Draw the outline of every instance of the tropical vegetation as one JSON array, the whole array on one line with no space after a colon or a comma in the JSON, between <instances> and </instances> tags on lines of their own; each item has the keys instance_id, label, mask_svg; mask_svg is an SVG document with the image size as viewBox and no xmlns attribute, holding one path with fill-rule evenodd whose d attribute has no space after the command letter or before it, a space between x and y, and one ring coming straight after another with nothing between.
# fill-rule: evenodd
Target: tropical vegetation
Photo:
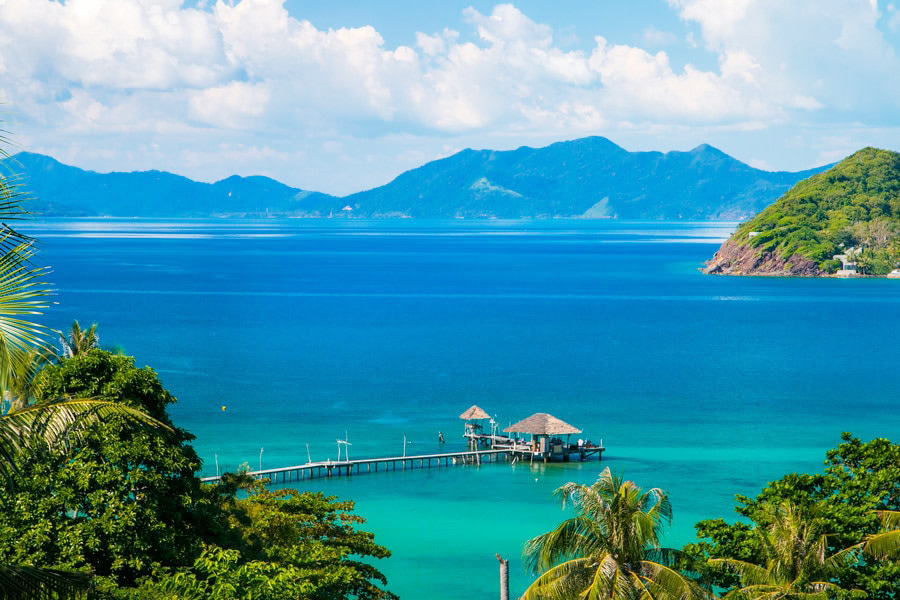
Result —
<instances>
[{"instance_id":1,"label":"tropical vegetation","mask_svg":"<svg viewBox=\"0 0 900 600\"><path fill-rule=\"evenodd\" d=\"M569 482L554 492L562 499L563 507L570 501L575 509L575 516L565 520L553 530L529 540L525 546L524 555L527 567L540 574L523 595L525 599L601 598L612 600L646 598L703 598L709 595L674 565L681 552L660 547L660 534L664 525L671 520L671 505L665 492L657 488L645 491L606 468L594 484L588 486Z\"/></svg>"},{"instance_id":2,"label":"tropical vegetation","mask_svg":"<svg viewBox=\"0 0 900 600\"><path fill-rule=\"evenodd\" d=\"M0 415L0 474L5 485L0 499L7 501L11 496L11 479L36 448L59 449L80 441L83 427L98 423L109 417L121 417L143 426L162 426L158 422L137 410L117 403L85 398L55 397L34 403L34 377L50 357L49 329L33 320L46 307L50 291L44 279L47 268L32 266L34 240L6 225L6 221L20 219L27 214L22 205L27 198L17 177L0 172L0 306L0 386L5 414ZM76 597L86 590L89 580L86 574L35 566L31 557L19 561L0 563L0 594L14 598ZM0 146L9 142L0 132ZM0 158L7 155L0 147Z\"/></svg>"},{"instance_id":3,"label":"tropical vegetation","mask_svg":"<svg viewBox=\"0 0 900 600\"><path fill-rule=\"evenodd\" d=\"M786 501L778 505L767 504L762 507L767 525L754 528L753 533L762 560L754 562L732 558L712 558L707 562L711 568L735 574L740 582L724 597L729 598L807 598L844 596L862 598L867 594L859 589L845 590L833 580L859 561L858 546L830 553L828 536L822 532L822 521L816 518L811 508L798 506Z\"/></svg>"},{"instance_id":4,"label":"tropical vegetation","mask_svg":"<svg viewBox=\"0 0 900 600\"><path fill-rule=\"evenodd\" d=\"M786 260L795 255L814 261L822 271L833 272L842 266L833 256L849 253L848 259L854 260L862 273L884 274L900 266L900 153L865 147L828 170L799 182L779 199L737 229L732 239L758 249L759 253L772 252Z\"/></svg>"},{"instance_id":5,"label":"tropical vegetation","mask_svg":"<svg viewBox=\"0 0 900 600\"><path fill-rule=\"evenodd\" d=\"M722 519L704 520L696 525L698 540L677 551L660 547L660 527L672 517L666 493L656 488L646 491L606 468L594 485L569 483L555 490L556 495L574 506L574 514L552 530L526 542L523 553L527 567L539 575L524 593L523 599L580 599L679 600L720 597L737 600L839 600L849 599L892 600L900 596L900 446L880 437L866 443L845 432L838 447L827 452L824 471L819 474L790 474L767 485L755 499L738 495L740 521L729 523Z\"/></svg>"},{"instance_id":6,"label":"tropical vegetation","mask_svg":"<svg viewBox=\"0 0 900 600\"><path fill-rule=\"evenodd\" d=\"M154 430L114 413L82 427L77 441L61 446L31 444L19 455L0 498L0 562L37 565L59 570L92 573L94 595L112 598L365 598L394 598L379 586L386 583L384 576L364 559L390 556L388 550L374 543L372 534L355 529L363 520L352 513L353 504L314 493L289 490L271 491L245 477L229 477L218 485L203 484L197 474L202 463L189 443L194 436L172 424L165 408L175 401L150 368L136 368L133 358L95 348L46 364L36 376L36 405L55 397L91 397L93 402L117 403L152 417L165 426Z\"/></svg>"},{"instance_id":7,"label":"tropical vegetation","mask_svg":"<svg viewBox=\"0 0 900 600\"><path fill-rule=\"evenodd\" d=\"M67 335L61 335L60 339L63 357L71 357L88 352L91 349L99 347L99 338L97 332L97 323L93 324L86 329L82 328L76 319L72 324Z\"/></svg>"},{"instance_id":8,"label":"tropical vegetation","mask_svg":"<svg viewBox=\"0 0 900 600\"><path fill-rule=\"evenodd\" d=\"M900 509L900 447L881 437L866 443L846 432L840 444L827 453L824 471L819 474L789 474L769 484L753 499L739 495L736 510L742 521L727 523L722 519L703 520L696 525L699 540L683 549L698 568L701 582L729 592L745 588L752 582L761 581L793 590L789 596L811 593L809 586L816 581L833 585L834 598L858 589L874 600L894 599L900 594L900 564L896 560L898 517L891 516ZM794 549L804 549L795 556L806 556L811 560L788 568L774 567L780 543L784 544L791 539ZM752 564L772 573L764 579L762 570L722 568L723 564Z\"/></svg>"}]
</instances>

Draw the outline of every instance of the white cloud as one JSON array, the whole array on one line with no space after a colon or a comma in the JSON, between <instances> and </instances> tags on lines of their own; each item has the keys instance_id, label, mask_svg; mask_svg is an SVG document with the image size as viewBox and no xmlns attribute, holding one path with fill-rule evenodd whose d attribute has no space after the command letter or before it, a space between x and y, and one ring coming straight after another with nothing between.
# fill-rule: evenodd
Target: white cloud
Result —
<instances>
[{"instance_id":1,"label":"white cloud","mask_svg":"<svg viewBox=\"0 0 900 600\"><path fill-rule=\"evenodd\" d=\"M207 124L233 129L246 128L252 126L252 118L257 117L265 112L270 98L270 92L265 84L254 84L242 82L232 82L227 85L206 89L193 93L189 99L191 116Z\"/></svg>"},{"instance_id":2,"label":"white cloud","mask_svg":"<svg viewBox=\"0 0 900 600\"><path fill-rule=\"evenodd\" d=\"M653 26L648 26L641 32L641 38L644 44L653 47L662 47L675 45L678 41L678 37L673 32L664 32Z\"/></svg>"},{"instance_id":3,"label":"white cloud","mask_svg":"<svg viewBox=\"0 0 900 600\"><path fill-rule=\"evenodd\" d=\"M362 130L382 122L399 129L457 131L495 127L528 128L532 117L542 126L555 116L572 127L591 127L615 117L650 121L662 115L704 120L741 115L728 76L689 69L675 74L662 54L653 56L636 47L600 45L590 57L579 51L563 51L554 44L552 28L533 21L511 4L497 5L489 15L467 8L463 16L479 35L476 42L460 42L458 33L448 29L435 34L418 33L416 47L387 48L381 35L371 26L323 30L289 15L280 0L218 1L210 11L184 7L176 0L71 0L64 4L43 0L10 0L0 8L0 24L6 33L0 40L0 55L10 80L44 82L40 90L12 86L8 89L17 104L55 111L76 121L112 128L117 122L108 120L120 107L143 101L145 112L128 129L161 117L225 129L257 128L270 131L289 127L325 131L350 125ZM157 103L154 93L166 101Z\"/></svg>"},{"instance_id":4,"label":"white cloud","mask_svg":"<svg viewBox=\"0 0 900 600\"><path fill-rule=\"evenodd\" d=\"M286 171L301 156L312 165L321 155L340 156L356 164L386 163L384 140L391 139L400 162L443 155L443 149L484 140L560 139L591 134L641 133L651 139L685 132L756 131L794 120L824 118L834 109L892 123L900 100L900 65L893 47L878 30L879 19L890 30L900 18L891 4L883 17L871 0L836 0L824 4L811 0L667 0L671 8L696 32L687 34L697 53L712 53L714 67L674 66L669 53L609 42L598 30L594 49L564 50L552 27L534 21L512 4L499 4L486 14L469 7L461 15L465 36L453 29L416 33L414 46L389 47L374 27L323 29L288 13L282 0L225 0L186 3L180 0L5 0L0 6L0 91L34 139L44 139L43 146L70 150L82 140L102 138L108 147L83 154L104 157L114 145L136 160L140 152L156 157L163 147L179 164L200 170L201 161L282 162ZM648 47L678 51L676 35L648 27L632 37ZM366 158L351 158L355 147L368 147ZM318 175L311 165L302 172Z\"/></svg>"},{"instance_id":5,"label":"white cloud","mask_svg":"<svg viewBox=\"0 0 900 600\"><path fill-rule=\"evenodd\" d=\"M895 110L900 102L900 63L895 50L878 28L879 13L876 2L869 0L836 0L825 3L814 0L797 0L790 2L779 0L667 0L683 19L700 25L705 47L723 56L741 55L757 65L757 82L766 89L769 102L788 109L814 110L824 108L874 116L886 110Z\"/></svg>"}]
</instances>

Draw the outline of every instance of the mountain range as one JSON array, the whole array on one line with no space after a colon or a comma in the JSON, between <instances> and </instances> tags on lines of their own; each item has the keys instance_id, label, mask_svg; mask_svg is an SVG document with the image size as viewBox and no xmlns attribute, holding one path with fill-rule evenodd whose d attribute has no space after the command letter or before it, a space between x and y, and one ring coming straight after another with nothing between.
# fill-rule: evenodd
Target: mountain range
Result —
<instances>
[{"instance_id":1,"label":"mountain range","mask_svg":"<svg viewBox=\"0 0 900 600\"><path fill-rule=\"evenodd\" d=\"M754 168L706 144L687 152L629 152L601 136L556 143L542 148L522 147L511 151L465 150L406 172L386 185L342 197L294 188L267 177L231 177L211 184L160 171L103 174L65 165L45 155L23 152L3 161L6 173L20 174L27 191L36 198L28 205L31 212L47 216L96 216L181 217L273 215L303 217L344 217L491 218L564 217L647 219L745 219L765 208L797 182L829 167L799 172L770 172Z\"/></svg>"}]
</instances>

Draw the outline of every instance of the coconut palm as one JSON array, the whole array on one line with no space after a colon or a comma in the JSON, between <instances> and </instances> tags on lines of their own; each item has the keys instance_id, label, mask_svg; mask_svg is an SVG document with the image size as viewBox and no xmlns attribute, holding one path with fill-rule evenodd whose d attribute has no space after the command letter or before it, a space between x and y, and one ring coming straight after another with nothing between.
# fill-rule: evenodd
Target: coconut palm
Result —
<instances>
[{"instance_id":1,"label":"coconut palm","mask_svg":"<svg viewBox=\"0 0 900 600\"><path fill-rule=\"evenodd\" d=\"M61 336L61 340L64 357L69 358L85 353L92 349L99 347L99 339L96 331L97 327L96 322L86 329L82 329L78 321L76 319L72 324L67 336Z\"/></svg>"},{"instance_id":2,"label":"coconut palm","mask_svg":"<svg viewBox=\"0 0 900 600\"><path fill-rule=\"evenodd\" d=\"M788 502L766 506L761 521L770 525L756 527L755 532L764 557L761 565L735 559L713 558L708 561L710 565L737 574L741 585L724 596L728 599L758 599L763 598L796 600L809 599L826 600L840 595L863 598L867 595L862 590L845 590L832 581L835 577L859 561L859 547L856 546L828 555L828 536L822 533L821 524L812 508L802 509Z\"/></svg>"},{"instance_id":3,"label":"coconut palm","mask_svg":"<svg viewBox=\"0 0 900 600\"><path fill-rule=\"evenodd\" d=\"M710 595L672 565L679 555L678 551L660 547L660 534L665 523L671 521L671 506L665 492L657 488L645 491L605 468L595 483L589 486L570 482L557 489L554 494L562 499L563 508L570 500L575 510L575 516L563 522L553 530L529 540L524 549L525 566L541 574L524 593L524 599L563 599L574 598L620 600L679 599L703 598Z\"/></svg>"}]
</instances>

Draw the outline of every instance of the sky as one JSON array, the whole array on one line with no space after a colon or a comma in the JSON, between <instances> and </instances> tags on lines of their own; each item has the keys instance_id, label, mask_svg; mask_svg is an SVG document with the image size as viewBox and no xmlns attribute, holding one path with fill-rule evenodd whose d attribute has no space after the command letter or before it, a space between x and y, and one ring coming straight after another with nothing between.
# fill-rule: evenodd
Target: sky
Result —
<instances>
[{"instance_id":1,"label":"sky","mask_svg":"<svg viewBox=\"0 0 900 600\"><path fill-rule=\"evenodd\" d=\"M267 175L294 187L342 195L386 184L400 173L467 148L505 150L600 135L631 151L685 151L706 142L753 166L769 170L802 170L836 161L867 145L900 151L900 5L880 0L526 0L513 3L397 0L0 0L0 118L19 149L47 154L67 164L102 172L159 169L209 183L233 175Z\"/></svg>"}]
</instances>

